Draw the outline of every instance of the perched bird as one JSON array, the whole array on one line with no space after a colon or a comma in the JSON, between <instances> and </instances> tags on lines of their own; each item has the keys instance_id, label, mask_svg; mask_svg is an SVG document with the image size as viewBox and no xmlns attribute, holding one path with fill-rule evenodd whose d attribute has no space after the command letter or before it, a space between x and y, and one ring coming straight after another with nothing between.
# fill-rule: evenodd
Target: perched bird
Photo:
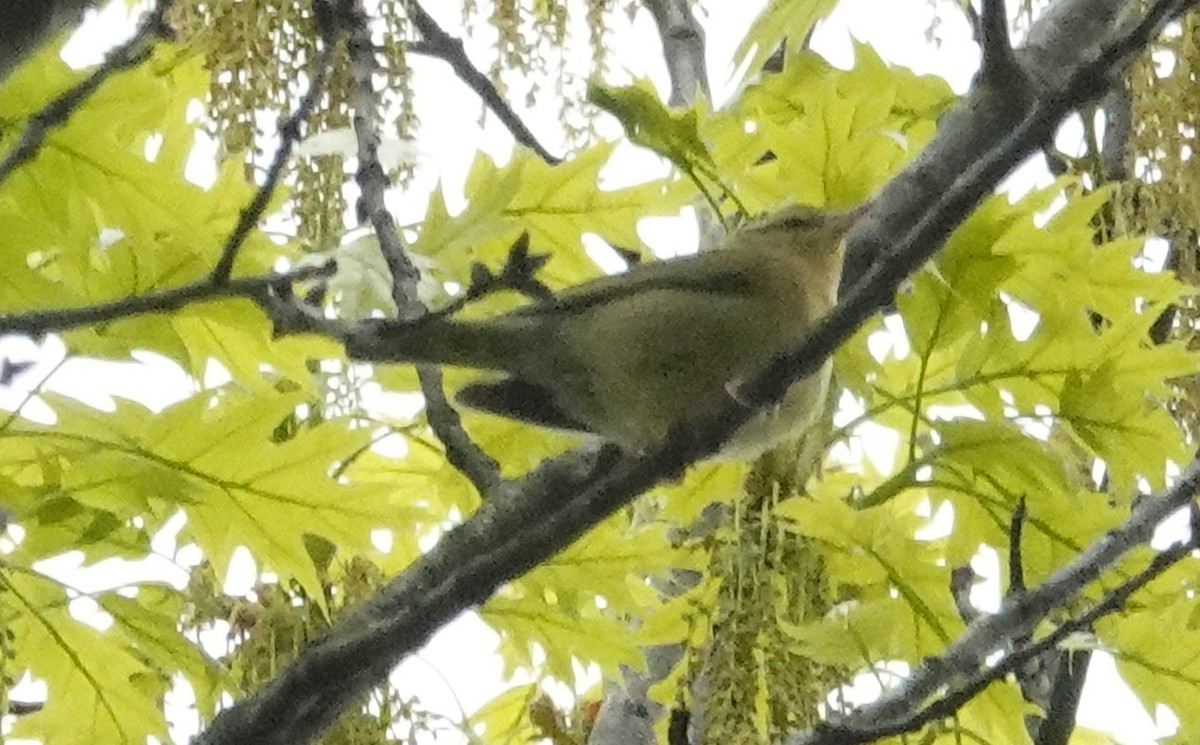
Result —
<instances>
[{"instance_id":1,"label":"perched bird","mask_svg":"<svg viewBox=\"0 0 1200 745\"><path fill-rule=\"evenodd\" d=\"M435 315L410 324L384 320L346 341L351 357L386 362L420 362L497 371L502 377L465 386L457 395L465 405L543 426L594 433L636 453L661 442L675 426L728 399L740 383L762 371L775 356L799 342L814 323L834 306L841 272L843 238L865 207L833 214L797 204L753 221L727 236L718 249L683 258L636 265L624 273L595 279L540 302L485 320L463 320ZM751 457L804 431L824 401L831 366L827 362L819 371L795 383L780 403L756 414L736 431L721 453L728 457Z\"/></svg>"}]
</instances>

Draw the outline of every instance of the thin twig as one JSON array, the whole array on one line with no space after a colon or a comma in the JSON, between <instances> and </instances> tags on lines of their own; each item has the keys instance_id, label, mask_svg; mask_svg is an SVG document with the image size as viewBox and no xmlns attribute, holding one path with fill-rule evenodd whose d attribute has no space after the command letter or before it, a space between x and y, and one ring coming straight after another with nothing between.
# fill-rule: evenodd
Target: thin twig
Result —
<instances>
[{"instance_id":1,"label":"thin twig","mask_svg":"<svg viewBox=\"0 0 1200 745\"><path fill-rule=\"evenodd\" d=\"M34 157L52 131L66 122L75 111L98 90L101 85L116 72L134 67L148 59L157 41L171 36L172 32L165 20L165 15L173 0L159 0L140 25L133 37L110 53L102 64L85 79L53 100L30 118L16 143L0 162L0 183L4 182L17 168Z\"/></svg>"},{"instance_id":2,"label":"thin twig","mask_svg":"<svg viewBox=\"0 0 1200 745\"><path fill-rule=\"evenodd\" d=\"M283 124L282 139L265 181L239 217L239 222L227 238L218 262L208 277L181 286L78 308L41 311L0 316L0 333L44 334L143 314L171 311L195 303L230 297L245 297L259 304L273 319L279 332L318 331L334 338L342 338L345 329L304 310L288 294L293 283L330 276L336 269L335 263L230 280L230 273L239 248L255 225L274 192L294 142L298 139L300 124L307 119L318 100L333 45L332 32L327 35L310 86L296 110ZM19 142L0 165L0 180L31 156L43 142L47 133L66 119L113 71L136 64L148 56L154 41L168 33L163 16L171 0L161 0L133 38L115 51L95 73L34 116Z\"/></svg>"},{"instance_id":3,"label":"thin twig","mask_svg":"<svg viewBox=\"0 0 1200 745\"><path fill-rule=\"evenodd\" d=\"M1123 608L1134 593L1187 557L1200 546L1194 533L1189 539L1179 542L1155 556L1147 567L1109 592L1085 612L1060 624L1049 634L1009 654L993 666L976 672L962 682L951 686L945 695L907 717L873 729L853 729L837 726L817 727L818 737L812 741L816 745L855 745L915 731L926 725L950 716L991 684L1020 669L1040 657L1058 652L1058 646L1074 634L1090 631L1096 621ZM1190 491L1194 495L1196 485L1192 483Z\"/></svg>"},{"instance_id":4,"label":"thin twig","mask_svg":"<svg viewBox=\"0 0 1200 745\"><path fill-rule=\"evenodd\" d=\"M981 616L982 612L971 601L970 593L978 578L977 574L969 562L952 569L950 573L949 584L950 594L960 618L965 624L969 624Z\"/></svg>"},{"instance_id":5,"label":"thin twig","mask_svg":"<svg viewBox=\"0 0 1200 745\"><path fill-rule=\"evenodd\" d=\"M482 263L476 262L472 267L472 279L467 289L444 306L437 309L436 316L450 316L486 296L506 290L517 292L536 301L548 303L554 300L554 292L534 275L550 259L548 254L529 254L529 233L524 231L511 247L505 264L499 273L495 273Z\"/></svg>"},{"instance_id":6,"label":"thin twig","mask_svg":"<svg viewBox=\"0 0 1200 745\"><path fill-rule=\"evenodd\" d=\"M1059 731L1067 737L1074 726L1077 698L1068 694L1082 679L1082 674L1076 676L1072 667L1072 651L1053 649L1043 655L1032 657L1015 669L1017 684L1025 700L1037 706L1045 716L1029 714L1025 716L1026 728L1031 738L1041 745L1043 733L1049 736ZM1012 602L1027 590L1023 553L1023 535L1027 514L1026 498L1022 495L1010 519L1008 560L1009 574L1009 585L1005 593L1005 602ZM1034 636L1031 628L1012 638L1007 652L1027 646Z\"/></svg>"},{"instance_id":7,"label":"thin twig","mask_svg":"<svg viewBox=\"0 0 1200 745\"><path fill-rule=\"evenodd\" d=\"M257 224L276 190L294 146L301 136L301 125L308 120L315 108L324 87L336 41L336 25L324 23L319 25L322 29L322 45L310 75L310 83L297 108L280 124L280 141L267 170L265 178L252 199L241 211L236 225L227 238L218 261L209 275L213 283L223 283L229 280L237 254L248 236Z\"/></svg>"},{"instance_id":8,"label":"thin twig","mask_svg":"<svg viewBox=\"0 0 1200 745\"><path fill-rule=\"evenodd\" d=\"M1027 515L1026 499L1022 496L1010 519L1009 530L1009 554L1008 558L1009 574L1009 586L1006 594L1020 593L1027 589L1024 574L1023 549L1023 530Z\"/></svg>"},{"instance_id":9,"label":"thin twig","mask_svg":"<svg viewBox=\"0 0 1200 745\"><path fill-rule=\"evenodd\" d=\"M407 5L410 18L423 37L423 42L412 44L408 47L410 51L438 58L449 64L459 78L475 92L509 130L517 142L531 149L548 164L556 165L563 160L552 154L541 144L499 92L491 80L469 61L462 41L448 34L428 13L417 0L410 0Z\"/></svg>"},{"instance_id":10,"label":"thin twig","mask_svg":"<svg viewBox=\"0 0 1200 745\"><path fill-rule=\"evenodd\" d=\"M147 313L161 313L178 309L191 304L232 297L246 297L262 304L259 299L262 294L274 291L278 287L298 282L330 276L337 267L332 263L321 266L310 266L284 272L274 272L259 276L237 278L218 284L207 278L166 290L124 297L113 301L78 308L37 311L0 316L0 333L21 333L33 335L66 330L120 319Z\"/></svg>"},{"instance_id":11,"label":"thin twig","mask_svg":"<svg viewBox=\"0 0 1200 745\"><path fill-rule=\"evenodd\" d=\"M395 221L385 204L385 194L390 184L378 154L380 134L374 121L377 103L372 79L378 67L368 25L368 18L361 6L361 0L356 0L353 20L349 27L348 50L352 65L354 81L353 115L352 122L357 142L357 165L355 180L361 192L361 213L366 215L379 242L381 252L392 278L392 298L402 319L413 319L425 314L425 310L418 293L419 271L407 254Z\"/></svg>"},{"instance_id":12,"label":"thin twig","mask_svg":"<svg viewBox=\"0 0 1200 745\"><path fill-rule=\"evenodd\" d=\"M376 70L376 62L365 13L357 4L349 31L349 49L354 73L355 87L353 124L358 144L358 163L356 181L360 189L362 211L370 221L392 278L392 295L401 319L417 319L427 312L418 295L419 271L408 256L393 218L385 205L385 193L389 185L387 175L378 158L379 132L372 119L377 106L372 78ZM469 437L462 425L460 416L447 399L440 370L430 365L417 365L418 377L425 400L426 417L430 427L446 448L447 459L471 481L481 495L487 496L500 482L499 465Z\"/></svg>"},{"instance_id":13,"label":"thin twig","mask_svg":"<svg viewBox=\"0 0 1200 745\"><path fill-rule=\"evenodd\" d=\"M972 38L976 43L982 45L983 34L982 27L982 19L979 13L971 2L965 2L956 4L963 13L966 20L971 30Z\"/></svg>"},{"instance_id":14,"label":"thin twig","mask_svg":"<svg viewBox=\"0 0 1200 745\"><path fill-rule=\"evenodd\" d=\"M447 461L471 481L481 496L487 498L501 482L499 463L473 441L462 425L461 416L446 397L442 373L436 366L422 365L418 367L418 376L425 399L426 417L431 429L445 447Z\"/></svg>"}]
</instances>

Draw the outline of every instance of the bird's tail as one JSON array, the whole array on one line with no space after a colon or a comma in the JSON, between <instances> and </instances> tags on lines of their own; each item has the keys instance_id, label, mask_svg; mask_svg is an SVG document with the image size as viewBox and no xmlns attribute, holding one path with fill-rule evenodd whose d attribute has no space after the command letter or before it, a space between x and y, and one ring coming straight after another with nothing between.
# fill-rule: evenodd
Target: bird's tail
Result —
<instances>
[{"instance_id":1,"label":"bird's tail","mask_svg":"<svg viewBox=\"0 0 1200 745\"><path fill-rule=\"evenodd\" d=\"M348 355L357 359L385 362L409 362L459 366L516 373L522 370L521 361L533 341L528 326L512 319L499 319L483 321L465 321L439 317L430 317L410 324L391 320L366 322L347 337L345 346Z\"/></svg>"}]
</instances>

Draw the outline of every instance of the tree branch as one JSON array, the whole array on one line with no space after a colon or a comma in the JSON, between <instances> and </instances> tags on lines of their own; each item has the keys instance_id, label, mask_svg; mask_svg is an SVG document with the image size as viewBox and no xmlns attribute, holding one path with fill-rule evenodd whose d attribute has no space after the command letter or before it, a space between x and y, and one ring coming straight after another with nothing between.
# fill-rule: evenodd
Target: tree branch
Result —
<instances>
[{"instance_id":1,"label":"tree branch","mask_svg":"<svg viewBox=\"0 0 1200 745\"><path fill-rule=\"evenodd\" d=\"M562 159L550 153L537 139L486 76L472 64L466 54L462 41L447 34L417 0L409 0L407 7L410 18L423 38L423 42L411 44L408 48L412 52L426 55L440 59L449 64L459 78L475 92L509 130L517 142L531 149L548 164L553 165L560 163Z\"/></svg>"},{"instance_id":2,"label":"tree branch","mask_svg":"<svg viewBox=\"0 0 1200 745\"><path fill-rule=\"evenodd\" d=\"M1106 115L1104 131L1099 154L1104 177L1111 181L1124 181L1128 176L1129 142L1133 132L1132 91L1127 80L1117 82L1105 98L1102 107Z\"/></svg>"},{"instance_id":3,"label":"tree branch","mask_svg":"<svg viewBox=\"0 0 1200 745\"><path fill-rule=\"evenodd\" d=\"M1045 717L1039 720L1036 729L1035 745L1067 745L1076 727L1078 709L1093 650L1085 649L1076 651L1055 649L1053 654L1057 657L1057 665Z\"/></svg>"},{"instance_id":4,"label":"tree branch","mask_svg":"<svg viewBox=\"0 0 1200 745\"><path fill-rule=\"evenodd\" d=\"M1041 712L1025 714L1026 728L1032 740L1039 745L1064 745L1074 729L1079 698L1090 655L1082 651L1076 660L1074 650L1054 648L1044 654L1030 657L1015 669L1016 682L1025 700L1034 704ZM1023 530L1027 515L1026 502L1023 496L1010 519L1009 536L1009 585L1005 595L1005 603L1012 603L1027 590L1023 557ZM1034 635L1031 628L1012 639L1008 653L1029 645Z\"/></svg>"},{"instance_id":5,"label":"tree branch","mask_svg":"<svg viewBox=\"0 0 1200 745\"><path fill-rule=\"evenodd\" d=\"M171 36L172 32L164 18L173 0L158 0L131 39L109 53L104 62L85 79L53 100L27 121L25 127L17 141L0 162L0 185L4 182L13 172L36 154L49 134L68 120L75 110L91 97L110 76L121 70L132 68L147 59L158 41ZM8 11L0 12L0 21L4 21ZM0 54L8 51L0 46ZM0 80L4 76L0 68ZM5 28L0 36L8 32Z\"/></svg>"},{"instance_id":6,"label":"tree branch","mask_svg":"<svg viewBox=\"0 0 1200 745\"><path fill-rule=\"evenodd\" d=\"M377 67L366 14L357 0L348 46L354 73L355 89L353 123L358 145L358 165L355 177L361 192L361 211L371 223L392 278L392 295L401 319L416 319L427 312L418 295L419 271L408 256L397 227L384 201L389 179L378 158L379 132L372 120L377 105L372 79ZM426 418L432 430L445 447L448 460L471 481L482 496L488 495L501 481L499 465L471 439L463 427L460 416L447 399L441 371L435 365L417 365L418 377L425 400ZM414 15L423 14L414 1L409 7Z\"/></svg>"},{"instance_id":7,"label":"tree branch","mask_svg":"<svg viewBox=\"0 0 1200 745\"><path fill-rule=\"evenodd\" d=\"M1023 530L1027 514L1027 506L1023 496L1010 518L1009 531L1009 554L1008 558L1009 578L1009 586L1006 595L1010 595L1024 592L1027 588L1024 573L1023 550Z\"/></svg>"},{"instance_id":8,"label":"tree branch","mask_svg":"<svg viewBox=\"0 0 1200 745\"><path fill-rule=\"evenodd\" d=\"M670 106L677 107L689 106L694 100L696 91L700 90L706 100L711 98L705 58L705 37L703 29L694 16L691 5L687 0L644 0L656 23L663 49L663 57L667 67L671 83Z\"/></svg>"},{"instance_id":9,"label":"tree branch","mask_svg":"<svg viewBox=\"0 0 1200 745\"><path fill-rule=\"evenodd\" d=\"M360 0L354 0L354 17L349 30L348 49L354 76L353 117L352 122L357 142L357 166L354 179L361 192L359 213L366 215L379 242L381 252L392 278L392 298L402 319L411 320L424 315L425 309L418 296L419 271L409 258L402 244L399 230L385 203L385 196L389 183L378 154L380 135L373 121L377 107L372 77L377 70L374 46L371 41L367 17Z\"/></svg>"},{"instance_id":10,"label":"tree branch","mask_svg":"<svg viewBox=\"0 0 1200 745\"><path fill-rule=\"evenodd\" d=\"M982 61L979 76L984 85L1004 85L1011 86L1017 91L1026 93L1030 92L1025 80L1024 72L1018 63L1011 46L1006 9L1004 0L982 0L982 13L979 19L978 29L982 51Z\"/></svg>"},{"instance_id":11,"label":"tree branch","mask_svg":"<svg viewBox=\"0 0 1200 745\"><path fill-rule=\"evenodd\" d=\"M502 483L479 510L389 584L385 590L305 650L265 689L225 710L197 740L204 745L293 745L310 741L363 692L382 681L397 662L460 612L487 599L495 589L562 550L591 526L667 476L680 473L694 459L716 451L726 436L753 412L734 401L713 416L711 430L677 432L665 446L639 456L583 448L544 463L521 480ZM1144 20L1111 36L1118 13L1132 4L1125 0L1060 0L1030 32L1031 43L1019 58L1037 92L1028 111L1011 111L1011 99L983 86L946 117L937 135L913 164L889 184L851 234L849 250L861 265L847 269L848 283L859 277L838 308L803 345L781 359L747 389L759 403L784 390L788 382L816 369L895 289L899 282L930 256L976 204L1075 107L1089 100L1159 30L1167 9L1178 11L1179 3L1153 3ZM951 669L974 669L987 652L1057 606L1082 575L1092 577L1147 537L1155 524L1175 507L1174 499L1146 499L1129 526L1096 542L1068 570L1020 599L1020 613L1005 613L980 620L946 651ZM911 708L900 692L923 701L942 681L923 667L914 672L912 684L889 692L878 703L850 715L856 727L888 725ZM1200 481L1200 468L1191 468L1171 495ZM795 743L807 742L812 732L794 737Z\"/></svg>"},{"instance_id":12,"label":"tree branch","mask_svg":"<svg viewBox=\"0 0 1200 745\"><path fill-rule=\"evenodd\" d=\"M208 278L166 290L121 298L113 301L79 308L38 311L0 316L0 333L19 333L35 335L103 323L148 313L161 313L176 310L192 304L227 298L244 297L257 303L269 311L276 309L281 300L267 301L267 296L278 293L279 288L298 282L327 277L334 273L336 265L331 262L321 266L304 267L285 272L276 272L254 277L235 278L219 284ZM331 323L320 330L335 339L344 335L339 325ZM303 330L318 330L310 327Z\"/></svg>"},{"instance_id":13,"label":"tree branch","mask_svg":"<svg viewBox=\"0 0 1200 745\"><path fill-rule=\"evenodd\" d=\"M922 708L923 698L909 697L907 713L891 720L866 727L849 726L849 722L889 697L890 690L877 702L847 716L844 722L819 726L807 733L787 740L789 745L855 745L911 732L951 715L994 682L1014 673L1037 658L1055 653L1058 646L1074 634L1090 630L1099 619L1123 608L1133 594L1200 547L1200 531L1196 531L1194 518L1192 536L1157 554L1146 568L1105 595L1084 613L1061 624L1050 634L1015 651L990 668L979 669L961 682L951 684L942 696ZM1061 605L1062 598L1050 597L1065 587L1072 597L1085 585L1098 577L1102 568L1107 567L1127 551L1148 541L1158 523L1177 510L1191 504L1195 516L1194 498L1200 486L1200 461L1193 461L1174 487L1163 494L1146 500L1124 523L1088 548L1074 561L1054 573L1035 591L976 623L952 645L951 650L979 628L1000 617L1008 617L1002 624L1009 625L1013 619L1024 628L1043 618L1051 607ZM935 669L959 672L963 669L952 667L945 654L923 664L921 670ZM1107 559L1097 546L1114 546L1121 552ZM1032 603L1027 599L1035 595L1040 598ZM905 688L911 677L897 688Z\"/></svg>"},{"instance_id":14,"label":"tree branch","mask_svg":"<svg viewBox=\"0 0 1200 745\"><path fill-rule=\"evenodd\" d=\"M520 575L562 548L628 500L620 488L621 464L604 474L612 452L581 449L566 457L549 460L518 480L503 482L471 518L445 535L437 545L390 583L381 594L369 600L337 625L336 630L310 645L267 687L222 712L197 740L195 745L295 745L311 741L364 691L384 680L402 653L420 648L443 623L487 598L499 584ZM598 472L603 474L590 486L583 486ZM586 491L573 498L566 497L582 487Z\"/></svg>"}]
</instances>

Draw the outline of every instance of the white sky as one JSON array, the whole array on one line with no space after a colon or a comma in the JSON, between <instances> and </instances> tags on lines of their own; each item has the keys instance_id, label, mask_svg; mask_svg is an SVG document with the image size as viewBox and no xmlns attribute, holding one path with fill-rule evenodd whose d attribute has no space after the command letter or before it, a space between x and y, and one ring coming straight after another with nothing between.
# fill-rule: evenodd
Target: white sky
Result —
<instances>
[{"instance_id":1,"label":"white sky","mask_svg":"<svg viewBox=\"0 0 1200 745\"><path fill-rule=\"evenodd\" d=\"M966 24L952 9L942 7L941 44L931 44L926 35L935 14L930 0L844 0L814 36L813 47L840 67L852 66L851 35L875 48L885 60L946 78L957 92L965 92L979 59ZM416 98L421 121L419 174L405 195L394 194L391 203L401 224L421 219L425 194L438 182L461 185L477 147L505 160L511 138L492 115L479 128L479 100L438 60L414 59ZM457 721L505 688L495 651L496 637L474 614L466 614L442 630L419 655L403 663L392 678L404 696L419 695L423 706ZM1111 732L1130 745L1145 745L1173 731L1170 721L1157 727L1117 676L1110 656L1095 654L1079 717L1083 725ZM707 31L707 57L714 98L718 105L736 91L730 59L763 0L707 0L700 16ZM163 406L191 392L192 385L178 368L162 360L149 364L105 364L106 391ZM182 583L187 574L171 561L114 562L80 571L77 558L64 557L41 568L83 588L107 587L144 576ZM610 36L618 46L610 57L633 76L650 76L665 99L669 88L655 27L647 11L639 11L629 32ZM68 59L76 64L94 63L125 26L122 3L116 3L91 21L68 48ZM68 363L55 373L52 387L106 409L107 396L96 388L97 367ZM661 255L678 253L680 222L654 219L640 226L644 239ZM635 182L659 167L652 157L628 152L625 172L614 175L617 180ZM1049 176L1036 160L1007 182L1018 193L1049 182ZM38 381L62 359L62 345L51 339L40 349L38 368L21 380ZM557 131L546 112L525 112L531 125L551 151L562 152L544 133ZM182 743L195 731L194 716L181 710L171 735ZM6 339L0 350L19 360L33 352L32 342ZM199 559L194 553L179 556L171 536L162 536L155 549L189 564ZM459 35L458 12L442 13L438 3L427 4L450 33ZM978 589L982 607L996 607L1000 593L994 580ZM995 555L981 557L976 569L992 579L1000 575ZM468 41L468 50L478 62L490 60L484 40ZM0 409L10 409L20 402L13 391L0 390ZM246 554L244 561L243 584L251 581L253 565ZM26 412L38 418L52 415L36 406ZM182 709L189 702L186 693L173 702ZM463 203L447 194L451 212ZM610 122L606 132L615 137L620 130ZM195 177L203 182L205 167L200 166ZM458 742L452 735L438 742Z\"/></svg>"}]
</instances>

